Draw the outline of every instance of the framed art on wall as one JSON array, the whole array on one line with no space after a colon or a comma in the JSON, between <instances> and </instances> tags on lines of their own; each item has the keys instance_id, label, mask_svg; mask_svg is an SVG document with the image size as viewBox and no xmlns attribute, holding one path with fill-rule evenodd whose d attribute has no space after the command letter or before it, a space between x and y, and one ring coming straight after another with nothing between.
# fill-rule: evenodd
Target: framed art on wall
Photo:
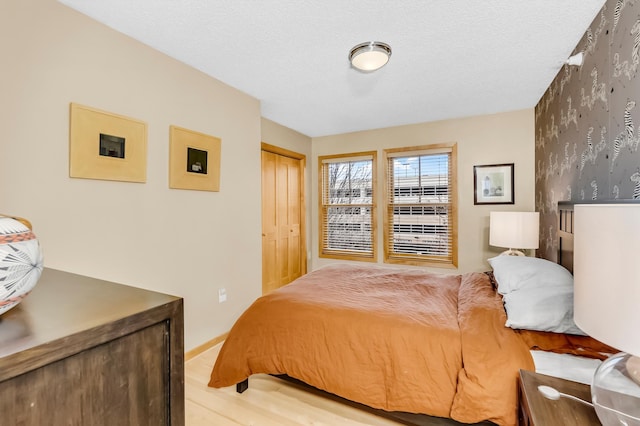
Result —
<instances>
[{"instance_id":1,"label":"framed art on wall","mask_svg":"<svg viewBox=\"0 0 640 426\"><path fill-rule=\"evenodd\" d=\"M474 166L474 205L487 204L514 204L515 197L514 190L514 163L508 164L482 165Z\"/></svg>"},{"instance_id":2,"label":"framed art on wall","mask_svg":"<svg viewBox=\"0 0 640 426\"><path fill-rule=\"evenodd\" d=\"M135 182L146 182L147 132L147 126L145 122L108 112L77 104L70 103L70 153L69 176L75 178L80 178Z\"/></svg>"},{"instance_id":3,"label":"framed art on wall","mask_svg":"<svg viewBox=\"0 0 640 426\"><path fill-rule=\"evenodd\" d=\"M170 126L170 160L169 187L175 189L186 189L219 192L220 178L221 139L216 137L197 132L176 126Z\"/></svg>"}]
</instances>

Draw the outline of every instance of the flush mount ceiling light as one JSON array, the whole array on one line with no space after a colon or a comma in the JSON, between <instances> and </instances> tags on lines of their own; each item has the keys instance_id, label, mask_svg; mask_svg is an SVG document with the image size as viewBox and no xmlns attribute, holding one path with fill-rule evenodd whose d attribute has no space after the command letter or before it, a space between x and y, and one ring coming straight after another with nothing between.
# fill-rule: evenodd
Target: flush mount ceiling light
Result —
<instances>
[{"instance_id":1,"label":"flush mount ceiling light","mask_svg":"<svg viewBox=\"0 0 640 426\"><path fill-rule=\"evenodd\" d=\"M583 52L579 52L569 57L565 63L570 66L582 66L584 59L584 54Z\"/></svg>"},{"instance_id":2,"label":"flush mount ceiling light","mask_svg":"<svg viewBox=\"0 0 640 426\"><path fill-rule=\"evenodd\" d=\"M364 72L372 72L384 66L388 61L391 54L391 47L387 44L380 42L366 42L357 45L351 49L349 56L349 60L352 66L357 69Z\"/></svg>"}]
</instances>

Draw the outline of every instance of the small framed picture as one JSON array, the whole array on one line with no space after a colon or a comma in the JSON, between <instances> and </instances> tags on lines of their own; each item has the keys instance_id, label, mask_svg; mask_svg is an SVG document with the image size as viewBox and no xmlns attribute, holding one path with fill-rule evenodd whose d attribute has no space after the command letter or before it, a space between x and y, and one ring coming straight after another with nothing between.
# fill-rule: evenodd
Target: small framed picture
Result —
<instances>
[{"instance_id":1,"label":"small framed picture","mask_svg":"<svg viewBox=\"0 0 640 426\"><path fill-rule=\"evenodd\" d=\"M487 204L514 204L515 197L514 190L514 163L506 164L484 165L474 166L474 205Z\"/></svg>"},{"instance_id":2,"label":"small framed picture","mask_svg":"<svg viewBox=\"0 0 640 426\"><path fill-rule=\"evenodd\" d=\"M86 106L70 103L69 176L75 178L96 179L142 183L146 182L147 154L147 124L142 121Z\"/></svg>"},{"instance_id":3,"label":"small framed picture","mask_svg":"<svg viewBox=\"0 0 640 426\"><path fill-rule=\"evenodd\" d=\"M175 189L197 190L219 192L220 185L221 139L213 136L172 125L170 129L170 154L169 187Z\"/></svg>"}]
</instances>

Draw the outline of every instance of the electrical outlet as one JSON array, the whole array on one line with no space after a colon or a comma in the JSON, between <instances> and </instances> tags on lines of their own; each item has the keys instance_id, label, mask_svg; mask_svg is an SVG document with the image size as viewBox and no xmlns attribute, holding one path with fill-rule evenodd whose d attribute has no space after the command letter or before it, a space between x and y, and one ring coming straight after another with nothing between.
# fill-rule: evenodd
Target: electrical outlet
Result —
<instances>
[{"instance_id":1,"label":"electrical outlet","mask_svg":"<svg viewBox=\"0 0 640 426\"><path fill-rule=\"evenodd\" d=\"M222 303L226 301L227 300L227 296L226 289L224 288L220 288L218 291L218 299L219 303Z\"/></svg>"}]
</instances>

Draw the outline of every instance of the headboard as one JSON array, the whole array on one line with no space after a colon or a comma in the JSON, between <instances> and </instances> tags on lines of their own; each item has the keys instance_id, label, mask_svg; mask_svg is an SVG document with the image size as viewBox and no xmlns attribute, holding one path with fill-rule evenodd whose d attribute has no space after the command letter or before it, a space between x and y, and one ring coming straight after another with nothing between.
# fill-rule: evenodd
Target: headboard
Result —
<instances>
[{"instance_id":1,"label":"headboard","mask_svg":"<svg viewBox=\"0 0 640 426\"><path fill-rule=\"evenodd\" d=\"M571 272L573 272L573 248L574 244L573 237L574 215L574 202L558 202L558 217L559 221L558 226L558 244L557 263L563 266Z\"/></svg>"},{"instance_id":2,"label":"headboard","mask_svg":"<svg viewBox=\"0 0 640 426\"><path fill-rule=\"evenodd\" d=\"M612 200L593 200L572 202L570 201L564 201L558 202L558 242L557 263L563 266L573 273L574 253L574 207L578 204L640 204L640 199L614 199Z\"/></svg>"}]
</instances>

